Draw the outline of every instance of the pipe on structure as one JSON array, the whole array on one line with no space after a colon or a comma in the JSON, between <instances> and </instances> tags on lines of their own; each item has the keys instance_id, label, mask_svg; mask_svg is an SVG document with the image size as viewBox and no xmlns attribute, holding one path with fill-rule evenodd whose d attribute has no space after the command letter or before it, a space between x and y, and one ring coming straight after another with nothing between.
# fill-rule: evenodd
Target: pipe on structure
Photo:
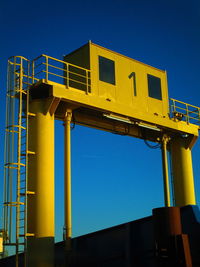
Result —
<instances>
[{"instance_id":1,"label":"pipe on structure","mask_svg":"<svg viewBox=\"0 0 200 267\"><path fill-rule=\"evenodd\" d=\"M175 205L178 206L192 205L196 205L194 182L193 174L192 159L191 149L187 147L186 140L186 138L180 137L176 137L171 140L171 147L172 167L173 179L174 191Z\"/></svg>"},{"instance_id":2,"label":"pipe on structure","mask_svg":"<svg viewBox=\"0 0 200 267\"><path fill-rule=\"evenodd\" d=\"M65 214L64 231L65 246L66 256L67 257L66 261L70 261L69 256L70 258L71 247L72 227L71 197L71 126L72 110L68 109L65 116L64 123L64 175L64 206L65 210L64 212Z\"/></svg>"},{"instance_id":3,"label":"pipe on structure","mask_svg":"<svg viewBox=\"0 0 200 267\"><path fill-rule=\"evenodd\" d=\"M42 100L34 100L30 103L29 110L34 116L30 117L29 122L28 151L29 149L28 168L28 178L27 223L27 251L26 262L29 267L54 267L54 115L51 115L48 111L48 101L44 99Z\"/></svg>"},{"instance_id":4,"label":"pipe on structure","mask_svg":"<svg viewBox=\"0 0 200 267\"><path fill-rule=\"evenodd\" d=\"M162 145L162 157L163 173L164 190L165 207L170 207L170 194L169 183L168 166L167 150L167 146L168 138L167 136L163 136Z\"/></svg>"}]
</instances>

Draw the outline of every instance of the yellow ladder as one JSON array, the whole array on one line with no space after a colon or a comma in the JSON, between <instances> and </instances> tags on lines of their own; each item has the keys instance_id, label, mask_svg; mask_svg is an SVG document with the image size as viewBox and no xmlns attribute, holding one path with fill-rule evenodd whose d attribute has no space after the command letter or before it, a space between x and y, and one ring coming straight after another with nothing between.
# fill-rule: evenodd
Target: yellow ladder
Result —
<instances>
[{"instance_id":1,"label":"yellow ladder","mask_svg":"<svg viewBox=\"0 0 200 267\"><path fill-rule=\"evenodd\" d=\"M19 267L19 254L26 251L26 235L27 231L26 227L27 191L27 173L28 151L27 143L28 139L28 125L29 103L29 86L31 85L30 68L30 62L26 58L17 56L9 59L8 62L7 98L6 105L6 129L5 140L4 163L4 211L3 215L4 229L4 246L15 246L16 250L16 267Z\"/></svg>"}]
</instances>

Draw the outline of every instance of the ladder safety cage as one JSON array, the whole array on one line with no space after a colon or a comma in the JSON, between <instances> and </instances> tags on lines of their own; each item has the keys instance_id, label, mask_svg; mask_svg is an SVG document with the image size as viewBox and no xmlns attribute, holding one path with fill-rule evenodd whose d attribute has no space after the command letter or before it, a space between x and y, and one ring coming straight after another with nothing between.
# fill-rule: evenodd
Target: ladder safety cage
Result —
<instances>
[{"instance_id":1,"label":"ladder safety cage","mask_svg":"<svg viewBox=\"0 0 200 267\"><path fill-rule=\"evenodd\" d=\"M170 101L170 113L171 117L177 120L184 121L189 124L190 123L195 124L200 126L200 107L199 107L185 103L181 101L171 98Z\"/></svg>"},{"instance_id":2,"label":"ladder safety cage","mask_svg":"<svg viewBox=\"0 0 200 267\"><path fill-rule=\"evenodd\" d=\"M27 163L28 159L27 155L28 131L28 119L29 93L28 89L32 82L32 76L30 76L30 62L26 58L19 56L15 56L8 59L7 83L6 106L6 122L5 137L4 160L4 195L3 220L4 242L4 246L15 246L16 250L16 266L19 265L18 259L19 253L24 252L26 243L26 225L27 193L26 195L27 187Z\"/></svg>"},{"instance_id":3,"label":"ladder safety cage","mask_svg":"<svg viewBox=\"0 0 200 267\"><path fill-rule=\"evenodd\" d=\"M81 67L49 56L43 54L32 61L32 82L33 84L39 81L44 79L46 82L50 81L66 85L67 88L72 87L83 91L87 93L86 94L91 92L91 75L90 70Z\"/></svg>"}]
</instances>

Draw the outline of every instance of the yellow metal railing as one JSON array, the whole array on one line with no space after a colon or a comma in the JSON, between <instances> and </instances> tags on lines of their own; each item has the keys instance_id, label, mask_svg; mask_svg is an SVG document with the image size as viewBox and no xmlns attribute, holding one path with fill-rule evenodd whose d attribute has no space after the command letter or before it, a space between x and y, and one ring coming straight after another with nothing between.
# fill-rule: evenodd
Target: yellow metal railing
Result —
<instances>
[{"instance_id":1,"label":"yellow metal railing","mask_svg":"<svg viewBox=\"0 0 200 267\"><path fill-rule=\"evenodd\" d=\"M42 55L38 57L32 61L32 82L33 84L39 81L40 80L45 79L46 81L50 81L66 85L67 88L72 87L86 92L87 93L91 92L91 74L90 70L86 69L70 63L42 54Z\"/></svg>"},{"instance_id":2,"label":"yellow metal railing","mask_svg":"<svg viewBox=\"0 0 200 267\"><path fill-rule=\"evenodd\" d=\"M191 123L195 124L200 125L200 107L199 107L185 103L181 101L176 100L171 98L170 101L170 110L171 114L174 119L186 121L187 123Z\"/></svg>"}]
</instances>

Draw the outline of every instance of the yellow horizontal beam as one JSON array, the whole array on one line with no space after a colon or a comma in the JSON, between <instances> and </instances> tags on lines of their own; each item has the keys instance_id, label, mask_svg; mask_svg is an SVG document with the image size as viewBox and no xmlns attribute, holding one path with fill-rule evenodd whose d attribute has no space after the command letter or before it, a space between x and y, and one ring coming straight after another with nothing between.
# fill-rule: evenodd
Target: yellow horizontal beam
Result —
<instances>
[{"instance_id":1,"label":"yellow horizontal beam","mask_svg":"<svg viewBox=\"0 0 200 267\"><path fill-rule=\"evenodd\" d=\"M188 125L186 122L182 121L177 122L172 119L168 117L163 117L150 114L139 112L136 113L134 107L122 105L117 103L113 101L105 101L107 100L96 95L92 94L87 95L86 92L69 87L66 91L66 86L54 82L48 81L48 84L52 85L53 90L52 91L53 97L57 97L61 99L66 100L66 102L72 102L80 106L82 105L91 109L95 109L100 111L103 110L105 114L106 112L111 113L134 120L148 123L153 125L160 129L169 130L191 134L198 137L198 132L199 126L192 124Z\"/></svg>"}]
</instances>

